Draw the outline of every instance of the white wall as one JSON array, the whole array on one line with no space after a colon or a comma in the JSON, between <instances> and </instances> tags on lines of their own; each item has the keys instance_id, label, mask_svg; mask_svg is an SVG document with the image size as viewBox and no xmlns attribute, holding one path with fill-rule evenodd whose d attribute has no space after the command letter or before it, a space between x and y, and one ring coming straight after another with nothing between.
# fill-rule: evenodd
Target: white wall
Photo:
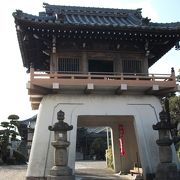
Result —
<instances>
[{"instance_id":1,"label":"white wall","mask_svg":"<svg viewBox=\"0 0 180 180\"><path fill-rule=\"evenodd\" d=\"M57 113L60 109L65 112L65 121L74 127L69 133L68 139L71 143L69 150L69 159L68 163L70 167L74 169L75 165L76 132L78 116L83 115L123 116L126 115L130 115L134 117L134 124L141 162L144 170L147 174L147 172L151 173L155 171L156 166L159 160L158 153L158 149L155 140L159 138L157 132L152 129L152 125L157 123L158 119L158 115L161 110L161 106L159 100L152 96L128 96L106 95L49 95L44 97L41 103L36 125L32 148L30 158L27 174L28 177L32 176L39 177L43 177L49 174L49 170L53 164L53 148L50 144L53 136L48 130L48 126L54 124L57 120Z\"/></svg>"}]
</instances>

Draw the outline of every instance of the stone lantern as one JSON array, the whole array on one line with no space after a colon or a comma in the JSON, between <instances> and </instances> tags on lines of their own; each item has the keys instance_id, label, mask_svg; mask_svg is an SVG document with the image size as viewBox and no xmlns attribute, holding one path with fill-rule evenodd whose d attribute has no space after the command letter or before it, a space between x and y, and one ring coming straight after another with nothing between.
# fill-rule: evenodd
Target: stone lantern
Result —
<instances>
[{"instance_id":1,"label":"stone lantern","mask_svg":"<svg viewBox=\"0 0 180 180\"><path fill-rule=\"evenodd\" d=\"M54 153L54 166L52 167L50 171L50 175L48 176L48 180L74 180L75 178L73 174L72 176L72 169L67 165L68 163L67 147L71 144L67 140L67 131L69 131L73 129L73 126L69 126L68 124L64 122L64 112L60 110L57 114L58 123L57 121L53 126L49 126L48 128L50 131L54 131L54 141L51 142L52 146L55 148Z\"/></svg>"},{"instance_id":2,"label":"stone lantern","mask_svg":"<svg viewBox=\"0 0 180 180\"><path fill-rule=\"evenodd\" d=\"M154 125L153 124L153 129L156 130L158 130L159 135L159 139L156 142L159 147L159 154L160 162L157 167L155 178L155 180L179 180L177 168L176 164L172 162L172 151L171 146L173 142L173 139L170 138L170 130L174 128L174 126L169 122L167 117L167 113L164 110L159 113L160 120L161 121Z\"/></svg>"}]
</instances>

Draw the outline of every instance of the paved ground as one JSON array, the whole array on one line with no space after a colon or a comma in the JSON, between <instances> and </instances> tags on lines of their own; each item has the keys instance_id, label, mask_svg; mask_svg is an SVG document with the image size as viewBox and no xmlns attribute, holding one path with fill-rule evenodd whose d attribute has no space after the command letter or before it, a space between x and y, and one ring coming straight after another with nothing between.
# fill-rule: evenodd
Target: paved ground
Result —
<instances>
[{"instance_id":1,"label":"paved ground","mask_svg":"<svg viewBox=\"0 0 180 180\"><path fill-rule=\"evenodd\" d=\"M0 180L25 180L26 171L27 167L26 165L18 165L16 166L0 166Z\"/></svg>"},{"instance_id":2,"label":"paved ground","mask_svg":"<svg viewBox=\"0 0 180 180\"><path fill-rule=\"evenodd\" d=\"M129 175L124 175L114 174L112 170L106 169L105 162L101 161L103 162L92 161L88 162L89 161L83 162L80 161L76 163L76 180L132 180L136 178ZM25 178L27 167L26 165L19 165L17 166L0 166L0 180L25 180Z\"/></svg>"},{"instance_id":3,"label":"paved ground","mask_svg":"<svg viewBox=\"0 0 180 180\"><path fill-rule=\"evenodd\" d=\"M106 163L103 161L80 161L76 162L76 167L75 165L76 171L76 179L79 180L113 180L131 180L135 179L135 176L127 175L122 175L116 174L111 170L106 168Z\"/></svg>"}]
</instances>

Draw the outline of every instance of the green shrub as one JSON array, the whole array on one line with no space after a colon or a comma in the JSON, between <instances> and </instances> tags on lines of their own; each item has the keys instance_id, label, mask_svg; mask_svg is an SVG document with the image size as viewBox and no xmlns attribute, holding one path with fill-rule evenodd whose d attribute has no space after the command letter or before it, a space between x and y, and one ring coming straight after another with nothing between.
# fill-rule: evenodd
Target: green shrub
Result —
<instances>
[{"instance_id":1,"label":"green shrub","mask_svg":"<svg viewBox=\"0 0 180 180\"><path fill-rule=\"evenodd\" d=\"M179 161L180 161L180 143L179 141L176 145L176 150Z\"/></svg>"},{"instance_id":2,"label":"green shrub","mask_svg":"<svg viewBox=\"0 0 180 180\"><path fill-rule=\"evenodd\" d=\"M110 145L106 151L106 159L107 167L113 169L114 169L113 160L112 148Z\"/></svg>"}]
</instances>

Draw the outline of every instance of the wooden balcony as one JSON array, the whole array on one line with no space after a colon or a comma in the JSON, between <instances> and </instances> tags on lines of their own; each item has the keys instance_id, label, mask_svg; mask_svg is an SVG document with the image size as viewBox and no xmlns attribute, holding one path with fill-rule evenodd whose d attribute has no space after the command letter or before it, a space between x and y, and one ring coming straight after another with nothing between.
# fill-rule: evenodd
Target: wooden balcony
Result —
<instances>
[{"instance_id":1,"label":"wooden balcony","mask_svg":"<svg viewBox=\"0 0 180 180\"><path fill-rule=\"evenodd\" d=\"M43 96L48 94L65 93L82 93L89 94L104 93L121 95L122 94L146 94L160 96L164 96L171 92L176 92L177 90L176 80L174 72L170 74L131 74L109 73L85 73L77 72L79 73L61 72L34 71L32 67L30 70L30 80L27 84L28 93L30 96L30 100L32 105L32 109L38 109L41 100Z\"/></svg>"}]
</instances>

